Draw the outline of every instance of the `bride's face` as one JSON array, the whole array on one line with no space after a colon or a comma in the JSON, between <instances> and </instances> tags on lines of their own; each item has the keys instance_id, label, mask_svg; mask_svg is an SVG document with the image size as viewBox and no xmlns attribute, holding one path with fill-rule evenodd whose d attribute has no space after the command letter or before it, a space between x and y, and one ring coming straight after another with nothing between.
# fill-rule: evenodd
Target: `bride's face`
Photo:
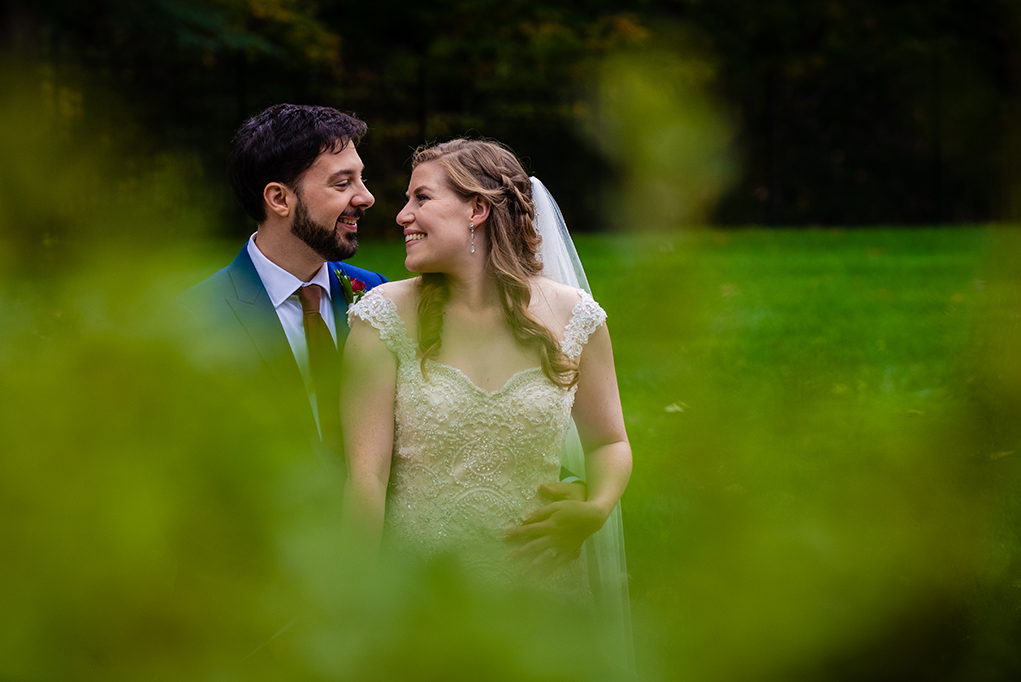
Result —
<instances>
[{"instance_id":1,"label":"bride's face","mask_svg":"<svg viewBox=\"0 0 1021 682\"><path fill-rule=\"evenodd\" d=\"M396 220L404 229L407 257L404 265L409 271L421 273L428 272L450 272L459 267L467 258L481 256L480 226L476 225L475 237L476 253L471 253L471 229L468 224L472 221L473 204L457 195L450 187L443 169L435 162L426 162L416 167L412 174L407 195L407 203L397 216Z\"/></svg>"}]
</instances>

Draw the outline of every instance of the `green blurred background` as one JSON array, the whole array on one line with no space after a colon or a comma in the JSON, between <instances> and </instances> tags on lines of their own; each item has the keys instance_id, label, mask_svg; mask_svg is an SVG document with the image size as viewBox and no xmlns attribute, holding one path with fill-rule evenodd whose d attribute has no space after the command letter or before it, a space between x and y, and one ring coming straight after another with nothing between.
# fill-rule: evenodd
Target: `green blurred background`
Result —
<instances>
[{"instance_id":1,"label":"green blurred background","mask_svg":"<svg viewBox=\"0 0 1021 682\"><path fill-rule=\"evenodd\" d=\"M5 3L6 56L0 67L0 406L0 679L367 679L608 680L600 637L580 614L525 597L475 593L449 565L378 572L351 563L337 534L336 473L306 455L285 414L267 413L273 387L255 391L226 352L192 336L171 311L174 296L228 263L251 231L222 180L225 148L240 120L277 101L317 102L356 111L371 124L362 150L374 194L357 263L398 279L406 273L393 219L406 186L408 156L415 145L471 131L508 141L560 199L598 299L607 310L636 470L623 503L639 678L653 680L1008 680L1021 674L1021 288L1016 214L1021 30L1015 4L1004 2L442 2L431 4L262 1Z\"/></svg>"}]
</instances>

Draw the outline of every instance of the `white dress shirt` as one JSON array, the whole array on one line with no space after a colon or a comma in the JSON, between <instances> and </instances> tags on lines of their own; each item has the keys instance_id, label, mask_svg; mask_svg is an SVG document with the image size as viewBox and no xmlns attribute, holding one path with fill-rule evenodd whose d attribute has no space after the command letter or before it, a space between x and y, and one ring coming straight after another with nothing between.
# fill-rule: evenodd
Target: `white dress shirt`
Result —
<instances>
[{"instance_id":1,"label":"white dress shirt","mask_svg":"<svg viewBox=\"0 0 1021 682\"><path fill-rule=\"evenodd\" d=\"M337 338L334 314L331 299L331 291L328 264L324 263L310 281L304 282L271 261L261 252L256 243L257 232L251 236L247 245L248 253L277 314L302 376L317 425L319 426L318 409L310 375L307 344L304 330L302 306L296 292L299 287L314 284L320 285L325 293L320 300L320 312L330 331L335 343Z\"/></svg>"}]
</instances>

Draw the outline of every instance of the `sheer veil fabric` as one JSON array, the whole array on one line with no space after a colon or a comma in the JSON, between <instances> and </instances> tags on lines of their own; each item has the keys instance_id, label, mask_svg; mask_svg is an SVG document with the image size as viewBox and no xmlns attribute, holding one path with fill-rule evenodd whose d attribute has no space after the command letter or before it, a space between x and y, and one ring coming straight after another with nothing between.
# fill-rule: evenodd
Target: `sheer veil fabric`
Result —
<instances>
[{"instance_id":1,"label":"sheer veil fabric","mask_svg":"<svg viewBox=\"0 0 1021 682\"><path fill-rule=\"evenodd\" d=\"M620 650L615 653L628 669L634 670L634 656L621 509L619 502L602 528L585 542L585 551L589 564L590 582L602 620L611 628L612 645ZM540 257L543 265L542 274L552 280L592 293L586 275L559 208L549 191L537 178L531 176L532 196L536 211L535 228L541 238ZM563 466L586 481L584 454L577 429L572 419L566 436L562 457Z\"/></svg>"}]
</instances>

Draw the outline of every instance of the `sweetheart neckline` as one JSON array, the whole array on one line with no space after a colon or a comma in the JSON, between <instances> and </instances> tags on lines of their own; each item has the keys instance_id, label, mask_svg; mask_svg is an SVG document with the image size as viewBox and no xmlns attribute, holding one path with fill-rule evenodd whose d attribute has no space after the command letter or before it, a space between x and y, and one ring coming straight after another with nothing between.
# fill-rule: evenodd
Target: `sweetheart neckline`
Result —
<instances>
[{"instance_id":1,"label":"sweetheart neckline","mask_svg":"<svg viewBox=\"0 0 1021 682\"><path fill-rule=\"evenodd\" d=\"M516 372L509 377L500 388L494 391L490 391L479 386L463 371L458 368L451 365L433 360L430 358L425 361L434 366L448 369L460 377L476 391L484 394L489 397L493 397L502 393L512 384L516 378L527 373L537 371L542 372L542 366L536 366L523 369Z\"/></svg>"}]
</instances>

